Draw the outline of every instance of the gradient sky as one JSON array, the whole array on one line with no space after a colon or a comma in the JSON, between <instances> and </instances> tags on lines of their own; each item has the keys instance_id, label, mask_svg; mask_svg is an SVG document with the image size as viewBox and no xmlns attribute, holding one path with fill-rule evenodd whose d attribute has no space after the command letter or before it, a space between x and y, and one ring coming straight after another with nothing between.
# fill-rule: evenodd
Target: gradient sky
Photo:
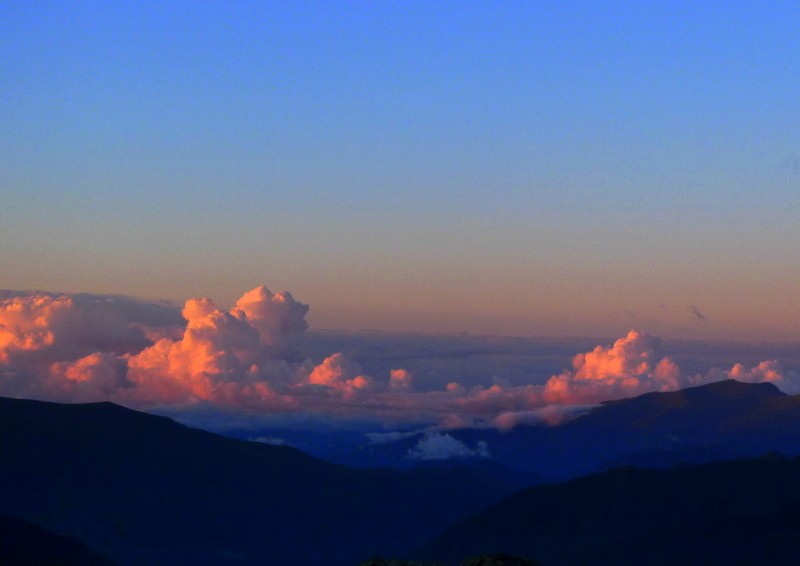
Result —
<instances>
[{"instance_id":1,"label":"gradient sky","mask_svg":"<svg viewBox=\"0 0 800 566\"><path fill-rule=\"evenodd\" d=\"M210 296L223 306L261 282L311 305L311 328L365 328L510 334L615 336L633 327L665 337L796 340L800 315L800 5L794 2L431 2L5 2L0 5L0 288L123 294L181 302L190 296Z\"/></svg>"}]
</instances>

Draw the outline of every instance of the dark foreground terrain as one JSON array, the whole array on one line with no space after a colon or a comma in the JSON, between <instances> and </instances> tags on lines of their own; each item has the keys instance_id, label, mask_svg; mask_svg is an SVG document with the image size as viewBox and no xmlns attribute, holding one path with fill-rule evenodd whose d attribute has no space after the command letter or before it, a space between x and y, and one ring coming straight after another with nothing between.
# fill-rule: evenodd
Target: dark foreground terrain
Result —
<instances>
[{"instance_id":1,"label":"dark foreground terrain","mask_svg":"<svg viewBox=\"0 0 800 566\"><path fill-rule=\"evenodd\" d=\"M664 471L632 468L623 468L558 484L534 487L513 495L490 509L460 523L414 554L419 561L456 563L468 556L497 549L525 556L534 556L545 564L559 565L580 564L715 564L800 564L800 458L787 459L777 455L755 459L707 464Z\"/></svg>"},{"instance_id":2,"label":"dark foreground terrain","mask_svg":"<svg viewBox=\"0 0 800 566\"><path fill-rule=\"evenodd\" d=\"M0 516L0 564L7 566L21 565L32 566L111 566L113 563L90 550L86 546L71 538L56 535L36 526L14 518Z\"/></svg>"},{"instance_id":3,"label":"dark foreground terrain","mask_svg":"<svg viewBox=\"0 0 800 566\"><path fill-rule=\"evenodd\" d=\"M182 426L168 419L133 411L108 403L69 405L0 398L0 514L19 518L56 534L71 537L119 564L318 564L350 566L376 554L399 555L422 543L457 520L519 489L522 485L494 467L424 469L402 472L383 470L357 470L319 460L292 448L233 440Z\"/></svg>"},{"instance_id":4,"label":"dark foreground terrain","mask_svg":"<svg viewBox=\"0 0 800 566\"><path fill-rule=\"evenodd\" d=\"M456 566L473 557L502 553L538 560L543 564L800 564L800 459L774 455L701 464L680 463L686 454L735 456L740 449L755 453L760 447L797 450L798 401L765 384L726 382L672 393L652 394L608 404L555 430L527 428L506 439L524 458L543 453L566 465L576 459L570 474L588 462L600 467L615 464L617 456L602 461L604 450L640 463L657 462L662 469L625 466L563 482L529 487L536 481L489 460L400 471L350 468L311 457L293 448L240 441L189 428L168 420L106 403L70 405L0 398L0 516L9 517L3 542L42 539L41 550L63 552L65 564L83 551L86 565L109 560L119 564L272 564L354 566L375 555ZM26 554L24 544L11 552Z\"/></svg>"}]
</instances>

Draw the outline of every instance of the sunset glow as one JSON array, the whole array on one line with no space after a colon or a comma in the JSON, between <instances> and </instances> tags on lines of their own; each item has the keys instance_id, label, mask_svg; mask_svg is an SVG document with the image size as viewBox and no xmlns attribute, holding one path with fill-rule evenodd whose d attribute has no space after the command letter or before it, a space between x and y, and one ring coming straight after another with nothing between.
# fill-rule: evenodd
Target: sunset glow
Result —
<instances>
[{"instance_id":1,"label":"sunset glow","mask_svg":"<svg viewBox=\"0 0 800 566\"><path fill-rule=\"evenodd\" d=\"M634 330L609 346L599 345L591 351L574 355L571 368L540 383L533 374L525 384L500 383L466 386L451 380L443 390L415 390L413 377L405 368L394 368L385 375L367 376L358 363L340 352L330 352L318 362L294 348L293 339L305 331L308 306L295 300L290 293L273 293L263 285L244 294L230 311L219 310L209 298L188 299L181 311L183 324L147 325L159 316L165 323L179 309L118 298L85 295L77 297L39 293L8 295L0 302L0 324L3 339L0 349L0 394L66 401L111 401L134 407L184 409L200 405L252 414L313 414L397 424L436 424L449 428L485 423L505 429L517 422L549 421L556 417L555 407L592 404L653 391L668 391L730 378L750 382L771 381L788 392L800 391L800 374L782 372L779 362L770 359L750 368L738 363L729 369L714 368L703 374L686 374L671 358L659 355L659 339Z\"/></svg>"},{"instance_id":2,"label":"sunset glow","mask_svg":"<svg viewBox=\"0 0 800 566\"><path fill-rule=\"evenodd\" d=\"M521 566L607 564L800 564L800 2L454 0L305 0L253 2L2 0L0 18L0 564L255 566Z\"/></svg>"},{"instance_id":3,"label":"sunset glow","mask_svg":"<svg viewBox=\"0 0 800 566\"><path fill-rule=\"evenodd\" d=\"M585 5L398 3L217 6L79 3L33 4L10 2L0 7L3 147L0 218L0 288L116 294L182 303L186 297L209 295L228 310L242 290L266 281L314 301L307 320L317 329L413 331L532 336L622 336L631 328L669 339L795 341L799 316L800 255L796 226L800 211L800 156L798 62L792 51L798 7L783 3L768 10L745 2L678 7L664 2L638 6L616 2Z\"/></svg>"}]
</instances>

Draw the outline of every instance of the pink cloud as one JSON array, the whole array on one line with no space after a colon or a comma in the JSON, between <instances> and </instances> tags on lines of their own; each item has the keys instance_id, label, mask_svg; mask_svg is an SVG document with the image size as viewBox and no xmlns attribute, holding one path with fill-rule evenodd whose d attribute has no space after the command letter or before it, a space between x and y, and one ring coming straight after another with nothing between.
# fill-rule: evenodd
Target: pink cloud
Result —
<instances>
[{"instance_id":1,"label":"pink cloud","mask_svg":"<svg viewBox=\"0 0 800 566\"><path fill-rule=\"evenodd\" d=\"M353 396L357 391L368 389L372 384L372 380L363 374L360 366L340 353L335 353L313 368L307 378L308 384L324 386L343 393L348 398Z\"/></svg>"},{"instance_id":2,"label":"pink cloud","mask_svg":"<svg viewBox=\"0 0 800 566\"><path fill-rule=\"evenodd\" d=\"M399 390L408 390L411 388L413 379L411 374L405 369L400 368L390 370L390 379L389 384L392 389Z\"/></svg>"},{"instance_id":3,"label":"pink cloud","mask_svg":"<svg viewBox=\"0 0 800 566\"><path fill-rule=\"evenodd\" d=\"M273 293L266 287L262 285L244 294L237 302L232 312L239 310L245 314L250 325L258 330L261 341L265 344L277 347L284 347L287 337L292 334L304 332L308 326L305 316L309 310L309 306L296 301L290 293Z\"/></svg>"},{"instance_id":4,"label":"pink cloud","mask_svg":"<svg viewBox=\"0 0 800 566\"><path fill-rule=\"evenodd\" d=\"M650 391L668 391L677 389L688 384L679 367L668 357L658 358L658 348L661 340L642 333L632 330L624 337L619 339L610 347L597 346L594 350L576 355L573 359L573 370L551 377L545 386L544 397L548 402L565 404L588 403L633 396Z\"/></svg>"},{"instance_id":5,"label":"pink cloud","mask_svg":"<svg viewBox=\"0 0 800 566\"><path fill-rule=\"evenodd\" d=\"M52 348L56 343L56 334L70 326L67 320L75 307L73 300L66 296L57 297L34 295L7 299L0 302L0 363L10 364L16 356L29 352L38 352Z\"/></svg>"},{"instance_id":6,"label":"pink cloud","mask_svg":"<svg viewBox=\"0 0 800 566\"><path fill-rule=\"evenodd\" d=\"M273 293L263 285L244 294L228 312L220 309L208 298L188 299L181 312L185 322L177 325L177 307L152 306L122 298L41 293L0 294L0 394L68 401L110 400L138 408L190 406L200 404L258 414L296 412L346 418L362 418L393 422L439 423L443 428L486 425L508 430L521 423L558 423L593 403L656 391L668 391L721 379L775 383L787 391L798 392L798 375L784 373L777 361L765 361L750 369L738 364L729 370L715 370L703 375L685 375L673 360L659 354L659 339L633 330L609 346L600 345L573 358L571 369L551 377L544 385L515 385L499 377L492 386L462 386L457 375L439 391L416 391L411 373L403 368L393 368L385 376L368 376L356 361L334 351L320 361L290 359L285 356L293 337L305 331L308 306L295 300L290 293Z\"/></svg>"}]
</instances>

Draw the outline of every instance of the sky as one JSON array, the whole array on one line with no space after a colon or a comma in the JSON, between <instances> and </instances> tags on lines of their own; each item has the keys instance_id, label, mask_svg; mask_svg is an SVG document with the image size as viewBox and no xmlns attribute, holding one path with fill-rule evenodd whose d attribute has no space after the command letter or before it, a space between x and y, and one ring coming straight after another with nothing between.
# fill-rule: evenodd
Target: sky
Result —
<instances>
[{"instance_id":1,"label":"sky","mask_svg":"<svg viewBox=\"0 0 800 566\"><path fill-rule=\"evenodd\" d=\"M311 306L306 319L313 328L369 329L535 336L626 336L631 328L666 338L795 341L798 330L800 270L800 81L800 5L787 2L135 2L5 2L0 4L0 288L75 293L114 294L182 303L191 297L212 297L225 312L247 290L263 284Z\"/></svg>"}]
</instances>

